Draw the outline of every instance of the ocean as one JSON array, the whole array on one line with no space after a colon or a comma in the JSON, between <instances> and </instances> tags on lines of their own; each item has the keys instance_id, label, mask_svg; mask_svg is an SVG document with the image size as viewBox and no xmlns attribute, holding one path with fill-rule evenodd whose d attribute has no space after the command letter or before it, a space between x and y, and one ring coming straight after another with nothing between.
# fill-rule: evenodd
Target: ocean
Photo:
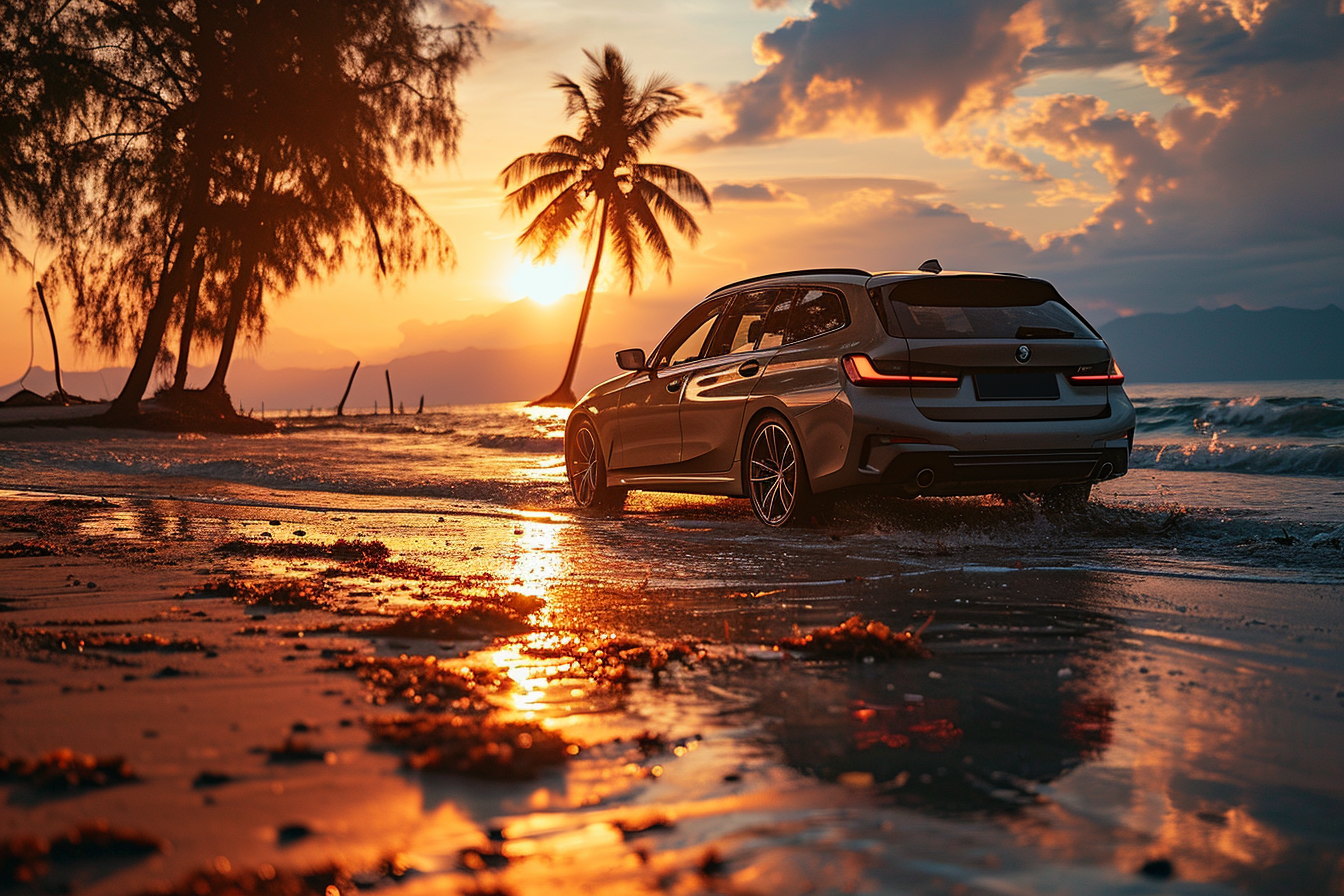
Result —
<instances>
[{"instance_id":1,"label":"ocean","mask_svg":"<svg viewBox=\"0 0 1344 896\"><path fill-rule=\"evenodd\" d=\"M860 538L900 531L902 545L951 544L955 562L972 549L992 563L996 549L1052 545L1062 562L1151 566L1148 555L1161 556L1169 540L1163 521L1179 513L1188 551L1212 563L1263 567L1266 559L1246 546L1285 539L1296 554L1271 563L1334 578L1344 566L1334 545L1344 533L1344 380L1134 385L1127 388L1139 415L1130 475L1097 487L1089 523L1063 534L1036 515L1028 525L994 499L857 500L841 504L836 525ZM281 426L275 434L256 436L139 433L129 431L10 429L0 436L0 489L118 499L159 499L223 506L368 513L397 517L439 513L503 519L534 515L568 520L573 513L562 466L564 413L510 404L429 408L423 414L320 416L305 411L267 415ZM743 500L635 494L626 513L691 541L771 539L787 544L789 536L761 531ZM726 525L730 531L694 532Z\"/></svg>"}]
</instances>

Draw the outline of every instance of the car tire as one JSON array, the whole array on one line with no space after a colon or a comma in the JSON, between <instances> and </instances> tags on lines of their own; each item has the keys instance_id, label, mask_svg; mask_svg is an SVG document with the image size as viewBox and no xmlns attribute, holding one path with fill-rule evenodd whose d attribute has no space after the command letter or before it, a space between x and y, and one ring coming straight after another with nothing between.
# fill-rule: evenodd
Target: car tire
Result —
<instances>
[{"instance_id":1,"label":"car tire","mask_svg":"<svg viewBox=\"0 0 1344 896\"><path fill-rule=\"evenodd\" d=\"M1078 513L1085 510L1089 502L1092 487L1090 483L1059 485L1042 494L1041 501L1042 510L1047 514L1059 514Z\"/></svg>"},{"instance_id":2,"label":"car tire","mask_svg":"<svg viewBox=\"0 0 1344 896\"><path fill-rule=\"evenodd\" d=\"M596 429L592 421L585 418L579 421L567 435L565 445L566 473L575 502L582 510L605 511L619 508L625 497L625 490L610 487L607 483L605 461Z\"/></svg>"},{"instance_id":3,"label":"car tire","mask_svg":"<svg viewBox=\"0 0 1344 896\"><path fill-rule=\"evenodd\" d=\"M789 423L780 414L770 413L760 418L754 425L746 442L745 487L755 515L764 524L774 527L810 522L814 502L800 445Z\"/></svg>"}]
</instances>

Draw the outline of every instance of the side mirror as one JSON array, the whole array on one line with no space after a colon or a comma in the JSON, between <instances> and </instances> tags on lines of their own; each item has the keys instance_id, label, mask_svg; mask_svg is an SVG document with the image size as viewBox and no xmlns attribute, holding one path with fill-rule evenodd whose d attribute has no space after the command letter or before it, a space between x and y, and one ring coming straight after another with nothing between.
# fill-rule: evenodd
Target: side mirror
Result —
<instances>
[{"instance_id":1,"label":"side mirror","mask_svg":"<svg viewBox=\"0 0 1344 896\"><path fill-rule=\"evenodd\" d=\"M623 370L640 371L646 369L646 358L644 350L640 348L631 348L618 351L615 356L618 367Z\"/></svg>"}]
</instances>

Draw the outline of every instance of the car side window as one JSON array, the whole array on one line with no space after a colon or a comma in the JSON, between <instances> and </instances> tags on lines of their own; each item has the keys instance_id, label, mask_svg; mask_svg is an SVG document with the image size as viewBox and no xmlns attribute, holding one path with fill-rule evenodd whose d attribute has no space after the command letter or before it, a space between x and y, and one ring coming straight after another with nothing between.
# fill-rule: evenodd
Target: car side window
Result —
<instances>
[{"instance_id":1,"label":"car side window","mask_svg":"<svg viewBox=\"0 0 1344 896\"><path fill-rule=\"evenodd\" d=\"M796 342L826 333L843 327L848 323L843 300L839 294L830 290L809 288L798 298L790 317L786 342Z\"/></svg>"},{"instance_id":2,"label":"car side window","mask_svg":"<svg viewBox=\"0 0 1344 896\"><path fill-rule=\"evenodd\" d=\"M678 365L704 357L705 346L725 304L720 301L695 309L678 323L663 341L653 366L657 369Z\"/></svg>"},{"instance_id":3,"label":"car side window","mask_svg":"<svg viewBox=\"0 0 1344 896\"><path fill-rule=\"evenodd\" d=\"M781 289L765 323L762 335L758 345L759 349L776 348L785 343L788 327L790 314L797 291L793 289Z\"/></svg>"},{"instance_id":4,"label":"car side window","mask_svg":"<svg viewBox=\"0 0 1344 896\"><path fill-rule=\"evenodd\" d=\"M779 289L767 289L737 294L729 304L722 318L722 323L715 335L712 347L704 356L708 357L754 351L761 339L766 326L766 320L776 300Z\"/></svg>"}]
</instances>

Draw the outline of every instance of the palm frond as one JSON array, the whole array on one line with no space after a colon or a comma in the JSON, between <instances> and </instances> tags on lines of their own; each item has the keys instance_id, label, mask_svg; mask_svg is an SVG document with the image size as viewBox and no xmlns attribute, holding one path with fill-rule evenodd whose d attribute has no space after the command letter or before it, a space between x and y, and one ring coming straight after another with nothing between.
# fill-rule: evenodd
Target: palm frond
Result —
<instances>
[{"instance_id":1,"label":"palm frond","mask_svg":"<svg viewBox=\"0 0 1344 896\"><path fill-rule=\"evenodd\" d=\"M681 200L703 205L707 210L712 208L711 196L700 181L690 173L674 166L651 163L634 165L633 172L637 179L651 182L667 191Z\"/></svg>"},{"instance_id":2,"label":"palm frond","mask_svg":"<svg viewBox=\"0 0 1344 896\"><path fill-rule=\"evenodd\" d=\"M515 244L522 249L532 249L536 260L554 258L560 246L587 212L591 217L591 210L587 209L576 187L571 186L551 200L524 229L517 239Z\"/></svg>"},{"instance_id":3,"label":"palm frond","mask_svg":"<svg viewBox=\"0 0 1344 896\"><path fill-rule=\"evenodd\" d=\"M613 252L616 256L617 264L627 283L628 292L632 293L639 280L639 273L642 250L641 243L636 232L636 221L630 205L630 198L625 194L619 193L611 201L611 207L608 218L607 230Z\"/></svg>"},{"instance_id":4,"label":"palm frond","mask_svg":"<svg viewBox=\"0 0 1344 896\"><path fill-rule=\"evenodd\" d=\"M655 268L664 272L671 283L673 255L654 210L647 201L642 191L637 190L629 196L630 213L643 235L642 243L652 256Z\"/></svg>"},{"instance_id":5,"label":"palm frond","mask_svg":"<svg viewBox=\"0 0 1344 896\"><path fill-rule=\"evenodd\" d=\"M515 185L536 176L566 170L581 168L586 162L581 155L552 151L544 151L537 153L528 153L515 159L501 171L498 180L506 190Z\"/></svg>"},{"instance_id":6,"label":"palm frond","mask_svg":"<svg viewBox=\"0 0 1344 896\"><path fill-rule=\"evenodd\" d=\"M539 175L506 195L505 202L507 208L517 214L523 214L536 203L550 197L571 186L584 187L582 173L567 169Z\"/></svg>"},{"instance_id":7,"label":"palm frond","mask_svg":"<svg viewBox=\"0 0 1344 896\"><path fill-rule=\"evenodd\" d=\"M656 185L648 181L641 181L635 191L640 197L641 201L647 204L659 217L669 222L677 232L681 236L693 245L697 242L701 231L692 214L667 193Z\"/></svg>"}]
</instances>

